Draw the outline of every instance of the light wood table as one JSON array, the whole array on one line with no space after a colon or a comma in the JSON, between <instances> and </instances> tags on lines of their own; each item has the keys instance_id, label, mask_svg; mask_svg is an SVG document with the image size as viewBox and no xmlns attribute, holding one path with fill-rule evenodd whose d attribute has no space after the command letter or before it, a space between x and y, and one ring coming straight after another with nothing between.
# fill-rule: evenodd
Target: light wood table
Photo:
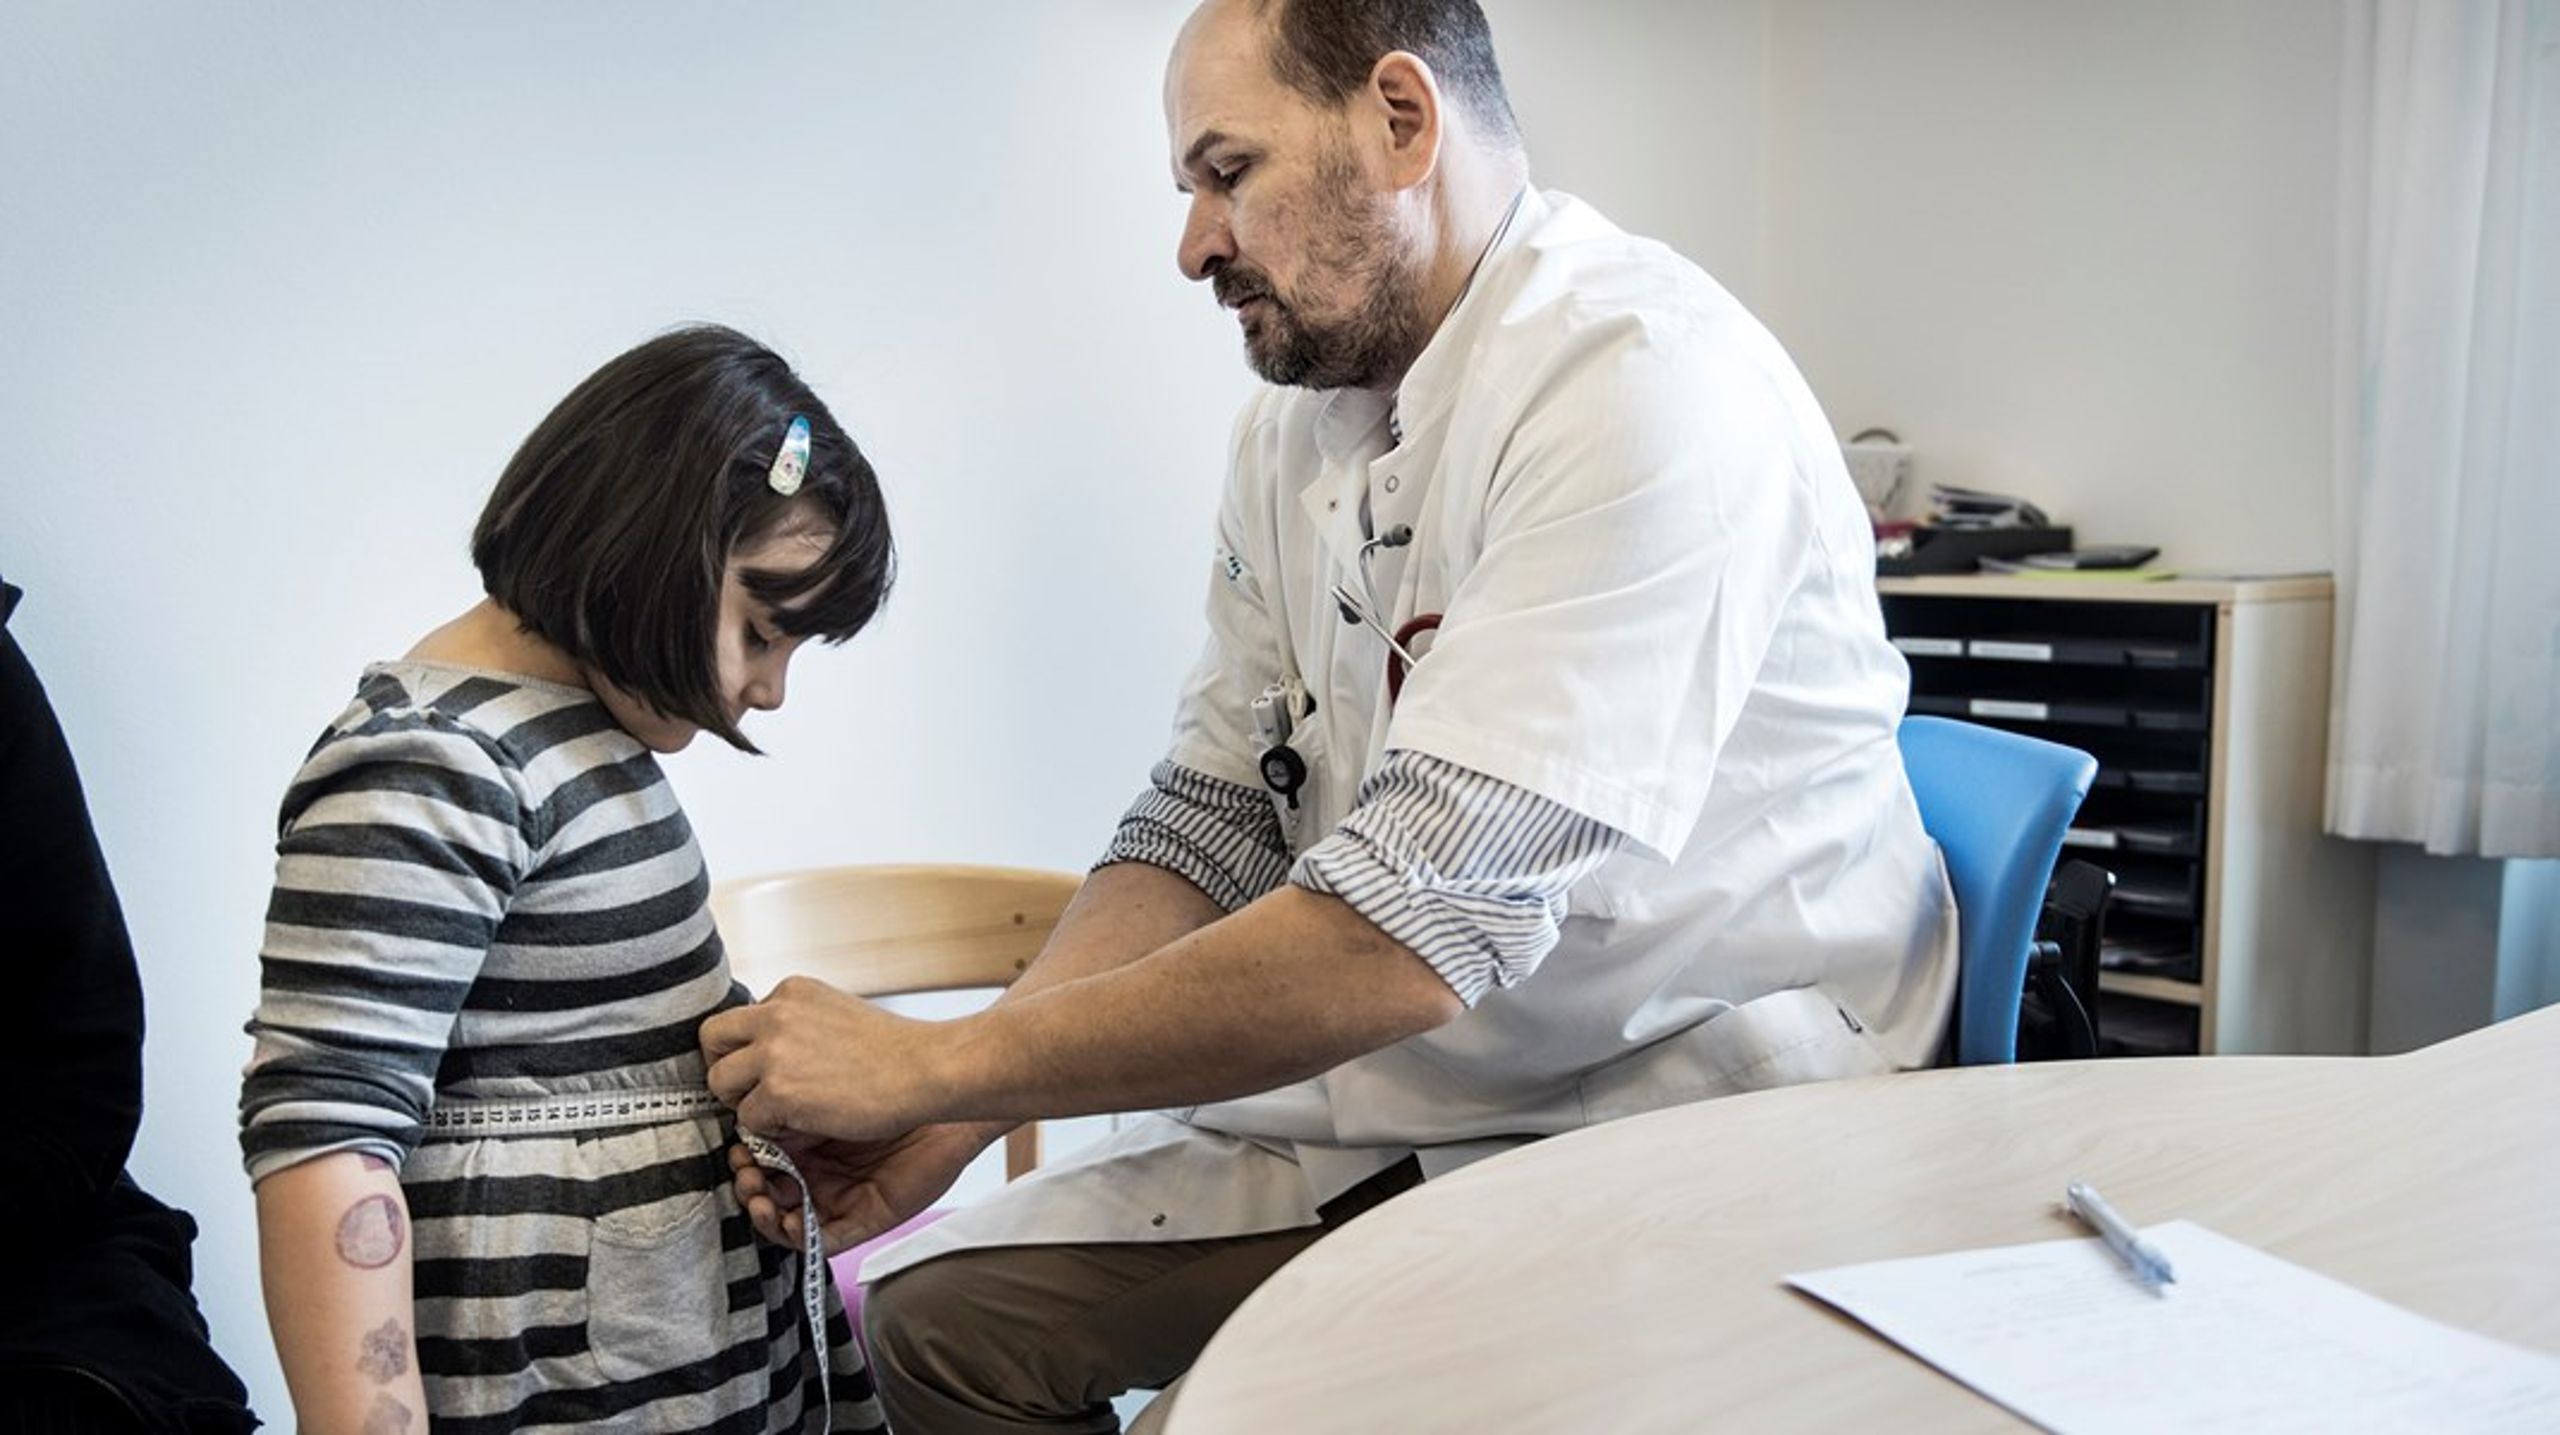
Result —
<instances>
[{"instance_id":1,"label":"light wood table","mask_svg":"<svg viewBox=\"0 0 2560 1435\"><path fill-rule=\"evenodd\" d=\"M2160 1058L1934 1071L1778 1090L1677 1108L1548 1140L1430 1183L1351 1223L1282 1270L1235 1313L1206 1349L1171 1409L1169 1435L1261 1435L1278 1429L1358 1432L1948 1430L2019 1428L2014 1417L1781 1281L1788 1274L1856 1262L2088 1234L2057 1206L2068 1180L2090 1180L2137 1224L2185 1217L2431 1317L2528 1347L2560 1353L2560 1010L2552 1008L2404 1056Z\"/></svg>"}]
</instances>

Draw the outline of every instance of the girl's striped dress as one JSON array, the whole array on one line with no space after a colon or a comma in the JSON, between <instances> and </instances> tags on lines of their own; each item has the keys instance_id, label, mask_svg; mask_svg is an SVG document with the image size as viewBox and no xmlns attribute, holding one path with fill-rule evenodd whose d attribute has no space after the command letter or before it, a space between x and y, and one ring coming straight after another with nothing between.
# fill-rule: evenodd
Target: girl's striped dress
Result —
<instances>
[{"instance_id":1,"label":"girl's striped dress","mask_svg":"<svg viewBox=\"0 0 2560 1435\"><path fill-rule=\"evenodd\" d=\"M825 1348L813 1352L797 1254L758 1242L728 1183L732 1120L708 1098L696 1032L705 1016L740 1002L707 906L708 878L688 825L657 763L586 690L424 662L369 667L353 702L316 744L285 798L241 1118L251 1178L330 1152L372 1153L395 1164L412 1214L417 1342L434 1432L556 1430L795 1432L824 1429L819 1360L832 1372L834 1431L879 1429L880 1409L832 1284L825 1285Z\"/></svg>"}]
</instances>

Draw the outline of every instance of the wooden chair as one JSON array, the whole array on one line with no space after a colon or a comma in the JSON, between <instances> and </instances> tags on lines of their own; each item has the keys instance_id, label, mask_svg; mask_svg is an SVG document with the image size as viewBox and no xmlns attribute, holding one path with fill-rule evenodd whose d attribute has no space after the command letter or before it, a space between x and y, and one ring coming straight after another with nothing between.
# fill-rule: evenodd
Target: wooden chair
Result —
<instances>
[{"instance_id":1,"label":"wooden chair","mask_svg":"<svg viewBox=\"0 0 2560 1435\"><path fill-rule=\"evenodd\" d=\"M1082 881L1078 875L1051 871L964 865L853 865L744 878L717 884L710 900L734 973L760 996L790 975L808 975L865 998L1006 987L1033 961ZM1006 1138L1006 1179L1017 1179L1039 1164L1039 1129L1027 1123Z\"/></svg>"}]
</instances>

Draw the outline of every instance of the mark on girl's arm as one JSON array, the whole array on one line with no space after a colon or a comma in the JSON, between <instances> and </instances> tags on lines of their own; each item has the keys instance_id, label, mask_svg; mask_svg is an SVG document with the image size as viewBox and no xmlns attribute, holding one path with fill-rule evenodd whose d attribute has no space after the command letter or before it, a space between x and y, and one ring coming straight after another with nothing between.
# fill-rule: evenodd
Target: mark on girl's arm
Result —
<instances>
[{"instance_id":1,"label":"mark on girl's arm","mask_svg":"<svg viewBox=\"0 0 2560 1435\"><path fill-rule=\"evenodd\" d=\"M398 1202L390 1195L378 1194L360 1199L344 1213L336 1231L336 1249L342 1260L355 1267L370 1269L387 1265L404 1250L406 1218Z\"/></svg>"},{"instance_id":2,"label":"mark on girl's arm","mask_svg":"<svg viewBox=\"0 0 2560 1435\"><path fill-rule=\"evenodd\" d=\"M407 1352L408 1344L406 1333L396 1319L391 1319L362 1337L357 1369L379 1384L388 1382L406 1373L409 1367Z\"/></svg>"},{"instance_id":3,"label":"mark on girl's arm","mask_svg":"<svg viewBox=\"0 0 2560 1435\"><path fill-rule=\"evenodd\" d=\"M358 1153L361 1161L366 1169L377 1171L388 1171L392 1169L391 1163L386 1159L374 1153Z\"/></svg>"},{"instance_id":4,"label":"mark on girl's arm","mask_svg":"<svg viewBox=\"0 0 2560 1435\"><path fill-rule=\"evenodd\" d=\"M379 1395L365 1419L361 1435L400 1435L411 1427L414 1421L413 1412L404 1404L386 1393Z\"/></svg>"}]
</instances>

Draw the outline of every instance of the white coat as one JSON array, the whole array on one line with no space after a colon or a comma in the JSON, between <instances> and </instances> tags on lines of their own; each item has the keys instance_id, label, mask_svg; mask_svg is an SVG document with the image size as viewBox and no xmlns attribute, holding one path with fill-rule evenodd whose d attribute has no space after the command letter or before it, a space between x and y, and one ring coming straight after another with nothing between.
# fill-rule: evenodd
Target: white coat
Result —
<instances>
[{"instance_id":1,"label":"white coat","mask_svg":"<svg viewBox=\"0 0 2560 1435\"><path fill-rule=\"evenodd\" d=\"M1519 1141L1682 1102L1787 1083L1924 1065L1936 1054L1954 998L1953 899L1901 768L1895 736L1909 677L1881 628L1868 526L1827 421L1777 341L1706 274L1660 245L1626 235L1578 200L1531 192L1394 397L1402 442L1391 440L1386 395L1266 389L1240 419L1208 598L1209 644L1179 702L1171 760L1228 782L1261 786L1250 703L1272 681L1301 681L1315 706L1292 740L1311 770L1292 840L1300 850L1337 824L1389 749L1418 750L1525 788L1625 833L1629 844L1572 891L1560 941L1535 972L1445 1026L1269 1094L1148 1118L873 1257L866 1279L957 1249L996 1244L1197 1239L1310 1225L1320 1202L1411 1153L1430 1176ZM1383 623L1445 615L1391 708L1379 635L1346 623L1328 588L1375 592ZM1356 561L1364 536L1411 524L1409 546L1375 551L1365 586Z\"/></svg>"}]
</instances>

